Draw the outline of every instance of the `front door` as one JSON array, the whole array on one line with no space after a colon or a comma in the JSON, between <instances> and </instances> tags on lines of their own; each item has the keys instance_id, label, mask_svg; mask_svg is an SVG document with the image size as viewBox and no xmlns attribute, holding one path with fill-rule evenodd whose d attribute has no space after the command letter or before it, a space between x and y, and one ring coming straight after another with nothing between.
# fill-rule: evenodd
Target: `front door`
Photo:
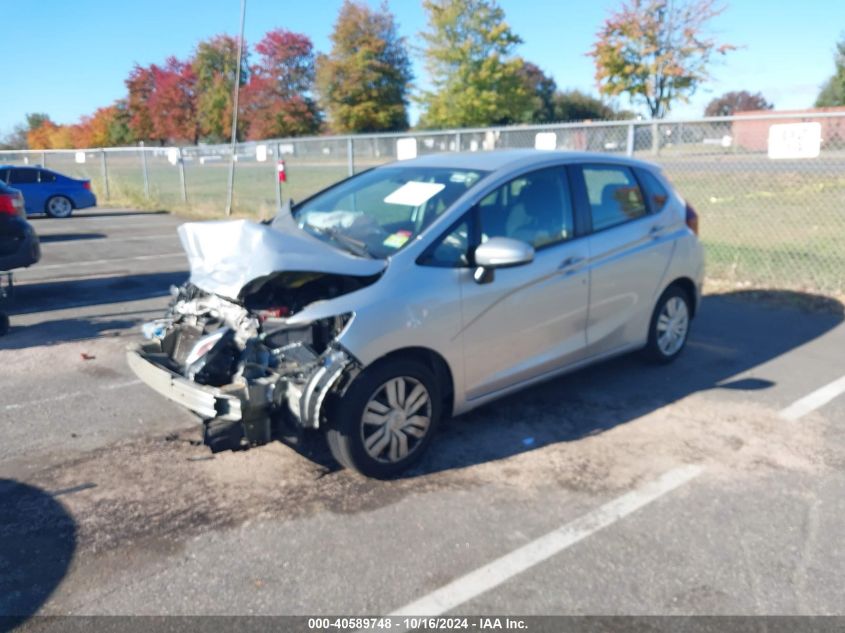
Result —
<instances>
[{"instance_id":1,"label":"front door","mask_svg":"<svg viewBox=\"0 0 845 633\"><path fill-rule=\"evenodd\" d=\"M468 401L542 375L582 358L585 352L588 297L587 240L575 239L573 211L565 167L559 166L528 173L513 180L485 197L476 208L481 241L496 236L515 238L532 244L536 250L533 262L520 266L495 270L492 282L480 284L474 280L471 269L464 269L462 277L462 337L465 361L465 381Z\"/></svg>"}]
</instances>

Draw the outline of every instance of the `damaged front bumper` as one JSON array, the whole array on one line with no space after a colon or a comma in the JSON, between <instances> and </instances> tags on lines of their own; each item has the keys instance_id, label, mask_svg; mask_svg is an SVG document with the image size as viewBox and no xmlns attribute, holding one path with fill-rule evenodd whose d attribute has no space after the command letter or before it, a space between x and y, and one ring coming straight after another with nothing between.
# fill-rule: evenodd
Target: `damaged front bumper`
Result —
<instances>
[{"instance_id":1,"label":"damaged front bumper","mask_svg":"<svg viewBox=\"0 0 845 633\"><path fill-rule=\"evenodd\" d=\"M317 364L306 373L295 373L285 376L276 374L249 379L240 378L239 382L219 387L199 384L172 369L159 341L131 345L127 350L127 360L130 367L139 379L158 393L194 412L204 421L204 440L215 451L241 448L268 443L278 431L280 425L291 422L301 428L316 428L320 426L323 405L327 396L339 383L344 372L353 365L353 360L344 350L332 348L322 355Z\"/></svg>"},{"instance_id":2,"label":"damaged front bumper","mask_svg":"<svg viewBox=\"0 0 845 633\"><path fill-rule=\"evenodd\" d=\"M239 422L243 417L243 399L241 394L224 392L223 388L201 385L182 376L164 365L166 356L162 353L160 343L156 341L144 344L133 344L127 350L127 362L138 378L148 386L165 397L185 407L206 419L217 418Z\"/></svg>"}]
</instances>

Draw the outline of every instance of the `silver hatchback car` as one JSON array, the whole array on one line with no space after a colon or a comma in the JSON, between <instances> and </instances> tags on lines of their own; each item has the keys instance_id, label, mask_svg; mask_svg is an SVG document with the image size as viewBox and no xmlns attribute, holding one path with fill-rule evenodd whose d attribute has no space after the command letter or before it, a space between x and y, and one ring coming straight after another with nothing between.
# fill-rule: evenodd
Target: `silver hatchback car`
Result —
<instances>
[{"instance_id":1,"label":"silver hatchback car","mask_svg":"<svg viewBox=\"0 0 845 633\"><path fill-rule=\"evenodd\" d=\"M655 166L635 160L597 154L515 150L478 153L432 155L375 168L346 179L293 206L287 205L272 222L230 221L183 224L178 230L192 269L189 283L175 289L166 317L144 325L148 341L128 349L128 361L143 382L203 417L204 439L213 451L250 447L302 429L324 429L333 455L343 465L373 477L393 477L421 457L443 416L460 414L516 390L633 349L658 362L670 362L683 350L700 298L704 264L695 214Z\"/></svg>"}]
</instances>

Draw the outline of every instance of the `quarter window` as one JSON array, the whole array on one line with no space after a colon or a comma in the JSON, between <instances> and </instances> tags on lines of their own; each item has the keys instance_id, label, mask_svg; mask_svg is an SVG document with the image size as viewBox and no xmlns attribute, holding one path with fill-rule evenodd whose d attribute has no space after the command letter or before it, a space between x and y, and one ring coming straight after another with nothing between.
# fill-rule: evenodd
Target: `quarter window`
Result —
<instances>
[{"instance_id":1,"label":"quarter window","mask_svg":"<svg viewBox=\"0 0 845 633\"><path fill-rule=\"evenodd\" d=\"M459 268L469 266L469 247L471 235L471 224L470 220L471 214L467 214L464 219L455 225L433 245L418 262L423 265L436 267Z\"/></svg>"},{"instance_id":2,"label":"quarter window","mask_svg":"<svg viewBox=\"0 0 845 633\"><path fill-rule=\"evenodd\" d=\"M663 184L650 172L644 169L637 169L637 176L644 189L653 213L657 213L661 211L668 201L669 195L667 190Z\"/></svg>"},{"instance_id":3,"label":"quarter window","mask_svg":"<svg viewBox=\"0 0 845 633\"><path fill-rule=\"evenodd\" d=\"M592 165L581 168L591 211L593 232L608 228L645 216L647 211L642 193L630 168L624 166L602 165Z\"/></svg>"},{"instance_id":4,"label":"quarter window","mask_svg":"<svg viewBox=\"0 0 845 633\"><path fill-rule=\"evenodd\" d=\"M24 168L19 169L12 169L10 172L10 184L14 185L17 184L27 184L36 183L38 180L38 171L34 169Z\"/></svg>"},{"instance_id":5,"label":"quarter window","mask_svg":"<svg viewBox=\"0 0 845 633\"><path fill-rule=\"evenodd\" d=\"M564 167L555 167L529 173L511 181L485 197L479 204L482 242L491 237L507 237L520 240L539 248L566 240L573 236L573 215Z\"/></svg>"},{"instance_id":6,"label":"quarter window","mask_svg":"<svg viewBox=\"0 0 845 633\"><path fill-rule=\"evenodd\" d=\"M57 176L52 172L44 170L40 170L40 183L48 183L55 182Z\"/></svg>"}]
</instances>

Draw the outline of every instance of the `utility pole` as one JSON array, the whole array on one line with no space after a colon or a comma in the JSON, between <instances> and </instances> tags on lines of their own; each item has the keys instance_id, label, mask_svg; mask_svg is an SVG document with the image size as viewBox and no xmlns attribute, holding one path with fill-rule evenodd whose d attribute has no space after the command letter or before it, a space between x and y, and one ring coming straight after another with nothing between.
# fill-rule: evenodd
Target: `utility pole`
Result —
<instances>
[{"instance_id":1,"label":"utility pole","mask_svg":"<svg viewBox=\"0 0 845 633\"><path fill-rule=\"evenodd\" d=\"M231 149L226 210L226 216L231 216L232 207L237 137L239 87L241 79L241 74L242 56L244 44L244 29L246 5L246 0L241 0L240 7L240 34L238 44L236 79L234 87L233 106L231 137Z\"/></svg>"}]
</instances>

